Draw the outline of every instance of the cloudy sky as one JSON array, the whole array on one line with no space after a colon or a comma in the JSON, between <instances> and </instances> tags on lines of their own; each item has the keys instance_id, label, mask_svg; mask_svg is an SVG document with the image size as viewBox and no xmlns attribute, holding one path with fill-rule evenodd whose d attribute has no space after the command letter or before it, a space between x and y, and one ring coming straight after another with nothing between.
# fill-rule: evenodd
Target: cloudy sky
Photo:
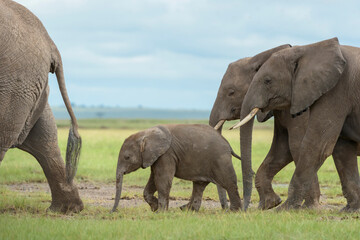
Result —
<instances>
[{"instance_id":1,"label":"cloudy sky","mask_svg":"<svg viewBox=\"0 0 360 240\"><path fill-rule=\"evenodd\" d=\"M62 54L68 91L72 102L83 105L100 105L130 107L142 106L156 108L189 109L211 109L222 77L229 63L244 57L252 56L261 51L283 44L301 45L319 41L337 36L342 44L360 46L360 2L355 0L351 1L305 1L270 1L260 0L254 1L172 0L17 0L38 16L43 23ZM51 75L50 80L51 95L49 100L51 105L58 106L63 104L55 78Z\"/></svg>"}]
</instances>

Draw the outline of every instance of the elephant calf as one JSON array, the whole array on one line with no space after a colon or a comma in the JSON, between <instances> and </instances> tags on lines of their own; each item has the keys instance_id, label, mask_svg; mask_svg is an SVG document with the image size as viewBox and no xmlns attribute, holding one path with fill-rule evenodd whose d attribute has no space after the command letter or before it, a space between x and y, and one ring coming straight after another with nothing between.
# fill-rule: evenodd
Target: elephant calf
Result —
<instances>
[{"instance_id":1,"label":"elephant calf","mask_svg":"<svg viewBox=\"0 0 360 240\"><path fill-rule=\"evenodd\" d=\"M135 171L141 167L144 168L151 166L151 174L147 184L144 190L144 196L145 200L150 206L153 211L159 210L167 210L168 208L170 190L174 176L178 178L193 181L193 190L190 202L186 205L187 209L198 211L200 207L203 191L210 182L217 184L224 188L228 193L230 200L230 210L237 211L242 207L237 185L237 179L232 162L232 150L228 142L217 132L211 126L195 124L193 125L160 125L134 134L127 138L123 144L119 154L116 176L116 192L115 203L112 211L115 211L119 203L122 187L123 175ZM153 194L158 191L158 200Z\"/></svg>"}]
</instances>

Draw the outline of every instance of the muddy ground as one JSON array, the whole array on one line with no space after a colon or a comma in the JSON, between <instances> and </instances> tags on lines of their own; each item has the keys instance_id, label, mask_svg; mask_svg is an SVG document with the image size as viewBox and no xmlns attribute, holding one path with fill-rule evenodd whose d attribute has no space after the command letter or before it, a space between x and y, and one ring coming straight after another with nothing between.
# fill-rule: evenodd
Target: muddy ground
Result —
<instances>
[{"instance_id":1,"label":"muddy ground","mask_svg":"<svg viewBox=\"0 0 360 240\"><path fill-rule=\"evenodd\" d=\"M79 193L81 197L87 205L98 206L102 206L106 207L110 209L114 205L115 188L114 184L94 183L77 183ZM12 191L18 192L24 195L31 193L48 193L50 197L50 189L47 183L22 183L18 184L11 184L5 185ZM143 187L133 186L129 186L127 187L123 187L123 193L130 192L134 193L134 197L127 197L126 195L122 197L119 205L121 207L134 207L139 206L144 204L148 206L142 197ZM169 208L177 208L187 203L189 199L176 198L170 197ZM204 198L202 202L202 208L221 208L219 201ZM191 193L189 192L189 198Z\"/></svg>"},{"instance_id":2,"label":"muddy ground","mask_svg":"<svg viewBox=\"0 0 360 240\"><path fill-rule=\"evenodd\" d=\"M79 190L79 194L86 204L92 206L102 206L110 209L114 205L115 188L114 184L83 182L85 183L77 183ZM122 196L120 203L120 207L134 207L147 204L142 197L143 187L135 186L123 186L123 193L132 192L134 197ZM50 197L50 190L47 183L21 183L19 184L9 184L5 186L11 190L23 195L26 195L30 193L48 193ZM219 201L215 199L204 198L202 202L202 208L209 209L221 209ZM330 204L326 204L326 195L322 194L320 200L321 204L320 209L335 210L339 210L346 205ZM187 203L189 199L183 198L177 198L171 197L169 205L170 208L177 208ZM258 204L251 204L249 208L256 208ZM189 198L191 193L189 192Z\"/></svg>"}]
</instances>

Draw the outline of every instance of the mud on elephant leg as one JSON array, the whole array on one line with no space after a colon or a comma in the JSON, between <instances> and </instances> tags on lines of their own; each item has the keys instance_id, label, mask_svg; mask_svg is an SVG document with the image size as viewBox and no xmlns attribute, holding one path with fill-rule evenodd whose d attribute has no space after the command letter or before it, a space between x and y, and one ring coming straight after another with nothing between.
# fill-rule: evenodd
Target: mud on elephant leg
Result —
<instances>
[{"instance_id":1,"label":"mud on elephant leg","mask_svg":"<svg viewBox=\"0 0 360 240\"><path fill-rule=\"evenodd\" d=\"M351 141L339 139L334 149L333 156L338 173L340 177L343 192L344 196L347 200L347 205L341 210L343 211L352 212L358 210L360 207L360 182L358 169L357 156L357 144Z\"/></svg>"},{"instance_id":2,"label":"mud on elephant leg","mask_svg":"<svg viewBox=\"0 0 360 240\"><path fill-rule=\"evenodd\" d=\"M151 173L151 174L147 184L144 190L143 195L145 200L150 206L152 211L156 211L158 208L158 200L154 195L155 192L157 191L154 180L154 174L152 170Z\"/></svg>"},{"instance_id":3,"label":"mud on elephant leg","mask_svg":"<svg viewBox=\"0 0 360 240\"><path fill-rule=\"evenodd\" d=\"M57 131L54 118L49 106L47 105L44 111L36 123L23 143L19 148L29 153L35 157L43 169L51 190L52 202L49 209L53 211L66 212L70 211L73 212L80 212L84 207L82 201L79 196L78 190L75 185L67 183L65 175L65 166L58 146L57 137Z\"/></svg>"}]
</instances>

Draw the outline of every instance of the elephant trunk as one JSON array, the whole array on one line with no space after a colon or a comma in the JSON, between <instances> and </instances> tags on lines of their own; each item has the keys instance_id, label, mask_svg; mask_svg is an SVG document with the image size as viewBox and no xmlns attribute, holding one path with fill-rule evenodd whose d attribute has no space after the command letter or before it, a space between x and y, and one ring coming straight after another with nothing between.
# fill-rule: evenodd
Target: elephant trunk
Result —
<instances>
[{"instance_id":1,"label":"elephant trunk","mask_svg":"<svg viewBox=\"0 0 360 240\"><path fill-rule=\"evenodd\" d=\"M251 159L252 139L252 135L254 118L253 118L248 121L248 123L240 127L240 139L241 155L241 159L243 182L243 189L244 207L245 212L250 203L252 190L252 180L254 172L253 173ZM241 119L243 119L249 111L248 110L243 108L244 111L241 112Z\"/></svg>"},{"instance_id":2,"label":"elephant trunk","mask_svg":"<svg viewBox=\"0 0 360 240\"><path fill-rule=\"evenodd\" d=\"M120 200L122 188L123 176L124 175L121 171L121 174L118 170L116 182L116 189L115 202L113 207L111 211L112 212L116 211L117 208Z\"/></svg>"},{"instance_id":3,"label":"elephant trunk","mask_svg":"<svg viewBox=\"0 0 360 240\"><path fill-rule=\"evenodd\" d=\"M221 134L222 133L222 129L224 122L225 124L225 119L221 119L219 118L219 114L216 107L216 101L214 105L214 106L211 112L209 120L209 125L214 128Z\"/></svg>"}]
</instances>

